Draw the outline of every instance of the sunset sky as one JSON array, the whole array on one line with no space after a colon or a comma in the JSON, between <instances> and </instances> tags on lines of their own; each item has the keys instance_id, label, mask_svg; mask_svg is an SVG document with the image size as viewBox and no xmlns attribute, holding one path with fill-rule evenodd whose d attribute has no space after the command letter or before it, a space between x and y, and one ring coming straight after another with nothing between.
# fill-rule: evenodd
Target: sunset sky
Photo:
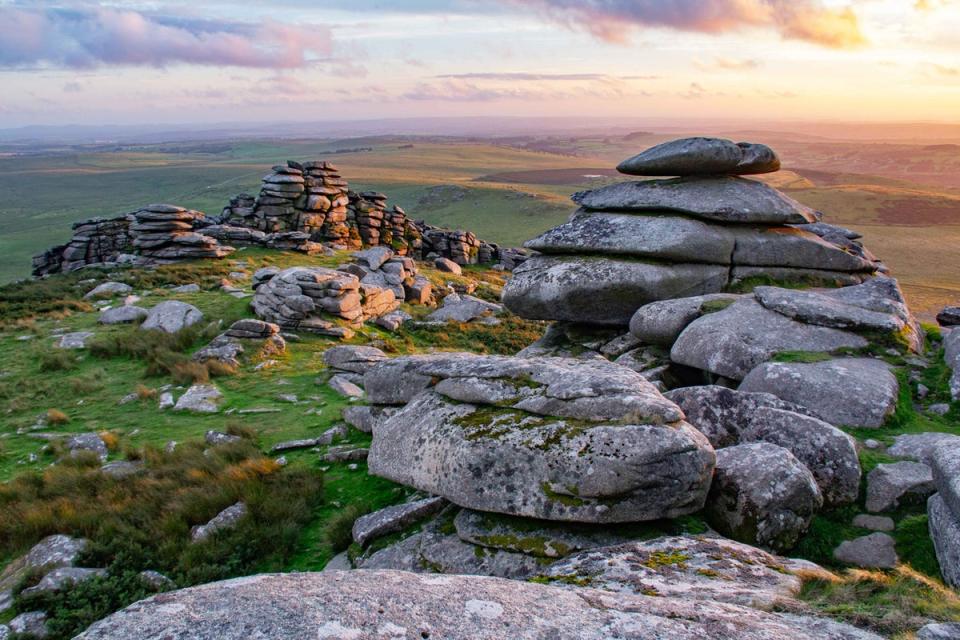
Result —
<instances>
[{"instance_id":1,"label":"sunset sky","mask_svg":"<svg viewBox=\"0 0 960 640\"><path fill-rule=\"evenodd\" d=\"M36 124L107 124L235 122L486 115L679 118L703 117L751 120L960 121L960 0L403 0L178 1L56 2L0 0L0 128Z\"/></svg>"}]
</instances>

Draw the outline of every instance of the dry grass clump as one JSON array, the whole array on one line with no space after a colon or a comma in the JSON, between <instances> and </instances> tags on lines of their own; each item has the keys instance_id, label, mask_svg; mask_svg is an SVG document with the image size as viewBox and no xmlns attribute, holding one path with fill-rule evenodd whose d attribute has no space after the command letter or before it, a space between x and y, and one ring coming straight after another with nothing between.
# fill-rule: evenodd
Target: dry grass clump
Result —
<instances>
[{"instance_id":1,"label":"dry grass clump","mask_svg":"<svg viewBox=\"0 0 960 640\"><path fill-rule=\"evenodd\" d=\"M50 408L46 414L46 420L49 425L58 426L66 424L70 422L70 417L64 412L58 409Z\"/></svg>"},{"instance_id":2,"label":"dry grass clump","mask_svg":"<svg viewBox=\"0 0 960 640\"><path fill-rule=\"evenodd\" d=\"M148 387L142 384L138 384L135 391L138 399L142 401L153 400L158 397L158 389Z\"/></svg>"},{"instance_id":3,"label":"dry grass clump","mask_svg":"<svg viewBox=\"0 0 960 640\"><path fill-rule=\"evenodd\" d=\"M938 581L927 576L902 563L895 569L887 572L851 569L833 579L814 578L806 581L800 598L822 613L860 627L867 628L886 636L912 633L931 620L954 621L960 619L960 595Z\"/></svg>"}]
</instances>

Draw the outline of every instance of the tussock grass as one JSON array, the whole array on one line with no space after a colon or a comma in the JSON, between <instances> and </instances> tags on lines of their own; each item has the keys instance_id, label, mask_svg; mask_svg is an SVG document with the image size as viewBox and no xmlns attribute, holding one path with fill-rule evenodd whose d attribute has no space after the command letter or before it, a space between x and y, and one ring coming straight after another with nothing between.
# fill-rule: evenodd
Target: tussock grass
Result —
<instances>
[{"instance_id":1,"label":"tussock grass","mask_svg":"<svg viewBox=\"0 0 960 640\"><path fill-rule=\"evenodd\" d=\"M819 612L887 636L911 633L931 620L954 621L960 619L960 596L951 589L904 564L889 572L860 570L848 570L833 580L812 579L805 582L800 597Z\"/></svg>"},{"instance_id":2,"label":"tussock grass","mask_svg":"<svg viewBox=\"0 0 960 640\"><path fill-rule=\"evenodd\" d=\"M70 417L64 412L58 409L51 408L47 411L46 416L47 423L54 426L64 425L70 422Z\"/></svg>"},{"instance_id":3,"label":"tussock grass","mask_svg":"<svg viewBox=\"0 0 960 640\"><path fill-rule=\"evenodd\" d=\"M66 350L54 349L42 351L39 355L39 368L41 372L66 371L75 369L77 365L77 360L75 355Z\"/></svg>"},{"instance_id":4,"label":"tussock grass","mask_svg":"<svg viewBox=\"0 0 960 640\"><path fill-rule=\"evenodd\" d=\"M353 543L352 528L356 520L371 511L370 506L363 504L352 504L345 507L330 518L324 529L324 536L327 542L335 553L343 552Z\"/></svg>"}]
</instances>

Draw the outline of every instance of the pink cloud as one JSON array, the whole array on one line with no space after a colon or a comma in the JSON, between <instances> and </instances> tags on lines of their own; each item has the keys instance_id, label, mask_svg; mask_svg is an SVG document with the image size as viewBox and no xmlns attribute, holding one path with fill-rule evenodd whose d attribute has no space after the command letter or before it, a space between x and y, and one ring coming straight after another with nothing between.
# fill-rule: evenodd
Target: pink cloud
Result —
<instances>
[{"instance_id":1,"label":"pink cloud","mask_svg":"<svg viewBox=\"0 0 960 640\"><path fill-rule=\"evenodd\" d=\"M306 66L315 58L329 55L333 47L331 31L326 27L314 25L289 25L270 20L255 24L210 20L189 20L107 8L83 9L27 9L0 6L0 67L45 66L63 68L85 68L103 65L143 65L160 67L177 63L187 64L265 68L297 68Z\"/></svg>"},{"instance_id":2,"label":"pink cloud","mask_svg":"<svg viewBox=\"0 0 960 640\"><path fill-rule=\"evenodd\" d=\"M801 40L833 48L853 47L864 42L856 15L849 9L830 9L819 0L500 0L514 5L534 8L553 20L575 30L585 30L601 40L619 44L628 43L632 30L642 27L662 27L680 30L710 33L722 33L749 27L771 28L785 38Z\"/></svg>"}]
</instances>

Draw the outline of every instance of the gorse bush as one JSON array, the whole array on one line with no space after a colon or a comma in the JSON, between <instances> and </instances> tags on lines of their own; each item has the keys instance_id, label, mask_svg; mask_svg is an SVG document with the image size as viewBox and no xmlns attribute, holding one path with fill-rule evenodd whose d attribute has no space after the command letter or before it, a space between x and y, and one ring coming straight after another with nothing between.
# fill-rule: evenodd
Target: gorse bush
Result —
<instances>
[{"instance_id":1,"label":"gorse bush","mask_svg":"<svg viewBox=\"0 0 960 640\"><path fill-rule=\"evenodd\" d=\"M180 587L263 571L280 571L297 546L301 532L322 500L322 476L314 470L285 468L260 454L254 442L247 440L207 449L200 443L181 444L172 453L149 447L139 452L145 471L118 479L100 472L96 456L76 456L40 472L25 473L0 488L0 557L15 557L47 535L59 533L88 538L91 542L78 565L109 568L109 575L62 593L18 600L19 612L41 607L51 613L53 638L69 638L111 612L147 595L135 575L144 570L157 570L172 578ZM233 528L218 531L202 542L191 543L190 530L239 500L247 504L247 515Z\"/></svg>"}]
</instances>

